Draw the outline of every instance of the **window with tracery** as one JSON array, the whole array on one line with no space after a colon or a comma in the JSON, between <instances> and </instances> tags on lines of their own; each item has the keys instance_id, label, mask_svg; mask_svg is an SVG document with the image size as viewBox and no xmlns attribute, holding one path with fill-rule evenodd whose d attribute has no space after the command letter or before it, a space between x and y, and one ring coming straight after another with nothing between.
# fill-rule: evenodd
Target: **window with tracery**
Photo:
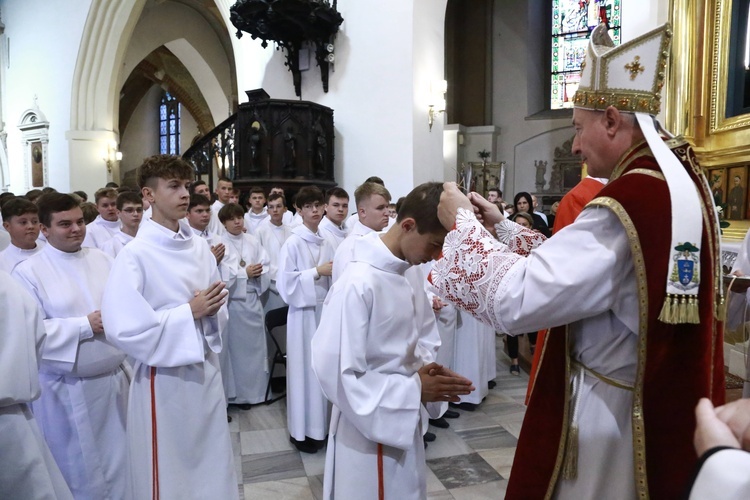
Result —
<instances>
[{"instance_id":1,"label":"window with tracery","mask_svg":"<svg viewBox=\"0 0 750 500\"><path fill-rule=\"evenodd\" d=\"M179 139L180 129L180 110L179 103L175 97L168 92L164 91L162 95L159 113L160 153L178 155L180 154L180 143Z\"/></svg>"},{"instance_id":2,"label":"window with tracery","mask_svg":"<svg viewBox=\"0 0 750 500\"><path fill-rule=\"evenodd\" d=\"M610 37L619 45L621 33L621 8L622 0L552 0L551 74L550 109L573 108L572 100L580 82L581 64L584 58L590 33L599 23L608 24Z\"/></svg>"}]
</instances>

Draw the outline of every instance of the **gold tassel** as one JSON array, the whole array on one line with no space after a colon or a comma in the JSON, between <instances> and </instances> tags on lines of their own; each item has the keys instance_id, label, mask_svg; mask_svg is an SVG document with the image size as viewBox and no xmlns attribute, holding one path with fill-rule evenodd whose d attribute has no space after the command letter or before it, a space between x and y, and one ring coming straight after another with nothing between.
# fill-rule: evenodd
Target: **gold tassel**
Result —
<instances>
[{"instance_id":1,"label":"gold tassel","mask_svg":"<svg viewBox=\"0 0 750 500\"><path fill-rule=\"evenodd\" d=\"M671 298L668 294L665 298L661 311L658 317L658 320L664 323L671 323L672 311Z\"/></svg>"},{"instance_id":2,"label":"gold tassel","mask_svg":"<svg viewBox=\"0 0 750 500\"><path fill-rule=\"evenodd\" d=\"M679 295L679 302L677 322L675 323L682 324L687 323L687 299L685 295Z\"/></svg>"},{"instance_id":3,"label":"gold tassel","mask_svg":"<svg viewBox=\"0 0 750 500\"><path fill-rule=\"evenodd\" d=\"M726 318L726 304L725 297L719 296L715 302L714 316L717 321L724 322Z\"/></svg>"},{"instance_id":4,"label":"gold tassel","mask_svg":"<svg viewBox=\"0 0 750 500\"><path fill-rule=\"evenodd\" d=\"M676 295L672 295L672 312L670 320L670 324L677 324L679 317L679 297Z\"/></svg>"},{"instance_id":5,"label":"gold tassel","mask_svg":"<svg viewBox=\"0 0 750 500\"><path fill-rule=\"evenodd\" d=\"M562 474L564 479L577 479L578 445L578 429L577 425L574 425L569 428L566 441L565 456Z\"/></svg>"},{"instance_id":6,"label":"gold tassel","mask_svg":"<svg viewBox=\"0 0 750 500\"><path fill-rule=\"evenodd\" d=\"M688 300L688 323L695 324L700 324L699 309L698 298L694 296L690 296Z\"/></svg>"}]
</instances>

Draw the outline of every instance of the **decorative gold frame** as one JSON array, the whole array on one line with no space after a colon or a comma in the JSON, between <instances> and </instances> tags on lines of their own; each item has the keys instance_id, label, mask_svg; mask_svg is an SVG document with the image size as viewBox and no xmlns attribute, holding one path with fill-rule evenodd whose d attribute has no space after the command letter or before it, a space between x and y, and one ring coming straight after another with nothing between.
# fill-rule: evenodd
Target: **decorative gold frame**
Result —
<instances>
[{"instance_id":1,"label":"decorative gold frame","mask_svg":"<svg viewBox=\"0 0 750 500\"><path fill-rule=\"evenodd\" d=\"M728 67L732 5L734 0L701 0L694 2L670 0L670 18L673 28L672 58L669 65L664 107L666 128L676 134L684 136L694 144L698 160L704 168L729 167L750 163L750 113L728 118L725 114L727 99ZM743 237L750 226L750 221L733 221L729 231L724 230L724 237Z\"/></svg>"}]
</instances>

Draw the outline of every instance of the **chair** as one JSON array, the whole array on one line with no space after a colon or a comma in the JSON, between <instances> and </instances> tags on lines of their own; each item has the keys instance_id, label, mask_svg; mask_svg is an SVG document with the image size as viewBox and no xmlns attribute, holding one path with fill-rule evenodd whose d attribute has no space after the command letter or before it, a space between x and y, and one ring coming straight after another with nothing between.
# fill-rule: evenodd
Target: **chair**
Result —
<instances>
[{"instance_id":1,"label":"chair","mask_svg":"<svg viewBox=\"0 0 750 500\"><path fill-rule=\"evenodd\" d=\"M272 342L274 347L274 351L271 364L269 371L268 383L265 395L265 404L271 404L286 396L285 392L275 398L269 399L269 395L274 371L276 366L280 364L286 367L286 354L282 350L278 342L271 332L276 328L286 325L289 306L279 308L268 311L265 316L265 325L266 333Z\"/></svg>"}]
</instances>

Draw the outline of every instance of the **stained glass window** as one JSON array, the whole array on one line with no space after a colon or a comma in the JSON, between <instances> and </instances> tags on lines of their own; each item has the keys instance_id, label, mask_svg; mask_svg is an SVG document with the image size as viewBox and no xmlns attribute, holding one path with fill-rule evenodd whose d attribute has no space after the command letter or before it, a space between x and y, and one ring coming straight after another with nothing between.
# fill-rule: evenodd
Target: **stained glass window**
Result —
<instances>
[{"instance_id":1,"label":"stained glass window","mask_svg":"<svg viewBox=\"0 0 750 500\"><path fill-rule=\"evenodd\" d=\"M591 31L599 24L603 22L608 25L610 35L616 45L620 45L621 19L621 0L552 0L551 81L550 104L551 109L573 108L572 100L580 81L580 70Z\"/></svg>"},{"instance_id":2,"label":"stained glass window","mask_svg":"<svg viewBox=\"0 0 750 500\"><path fill-rule=\"evenodd\" d=\"M178 100L168 92L164 92L160 103L159 118L160 150L160 154L170 154L179 155L180 114L180 110Z\"/></svg>"}]
</instances>

